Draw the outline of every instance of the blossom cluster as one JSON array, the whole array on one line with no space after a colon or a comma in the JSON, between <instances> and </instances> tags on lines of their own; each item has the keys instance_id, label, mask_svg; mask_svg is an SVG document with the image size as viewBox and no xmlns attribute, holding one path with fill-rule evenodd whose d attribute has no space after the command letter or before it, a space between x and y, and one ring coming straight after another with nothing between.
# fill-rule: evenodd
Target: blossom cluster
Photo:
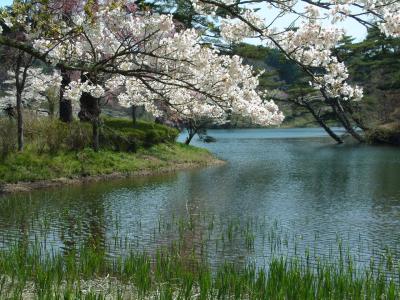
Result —
<instances>
[{"instance_id":1,"label":"blossom cluster","mask_svg":"<svg viewBox=\"0 0 400 300\"><path fill-rule=\"evenodd\" d=\"M102 97L108 92L113 92L123 106L142 105L150 112L157 116L170 111L182 119L211 118L217 122L226 118L229 113L236 113L250 117L254 122L262 125L281 124L283 115L272 101L265 102L258 93L258 77L252 68L244 64L238 56L233 57L222 55L216 50L201 44L201 36L193 29L177 31L171 15L158 15L145 12L128 13L120 7L105 6L99 9L91 19L81 13L72 17L73 22L60 31L66 35L55 38L51 37L35 39L33 43L36 50L46 54L53 64L75 62L92 67L93 73L101 74L95 84L89 81L72 81L66 89L65 97L77 102L83 92L89 93L96 98Z\"/></svg>"},{"instance_id":2,"label":"blossom cluster","mask_svg":"<svg viewBox=\"0 0 400 300\"><path fill-rule=\"evenodd\" d=\"M349 18L354 17L365 24L369 24L369 20L361 19L365 16L374 17L382 32L388 36L400 37L400 1L382 0L339 0L323 3L319 1L283 1L279 0L273 1L257 1L259 5L271 5L280 10L280 17L290 14L297 14L300 23L296 26L279 33L272 29L273 21L265 21L257 14L257 10L251 8L241 1L203 0L192 0L193 6L200 12L214 10L219 7L229 10L232 6L240 7L241 14L234 13L237 9L232 10L228 16L221 21L221 33L224 39L231 42L238 42L247 37L258 35L283 51L288 58L298 63L311 77L311 85L318 89L324 90L325 94L331 97L347 100L359 100L363 96L362 88L350 85L346 81L349 77L347 69L333 54L332 50L343 37L344 32L334 27L328 27L321 21L328 19L333 23ZM303 2L307 4L302 11L298 11L299 4ZM321 14L325 9L325 15ZM353 14L354 10L358 11Z\"/></svg>"},{"instance_id":3,"label":"blossom cluster","mask_svg":"<svg viewBox=\"0 0 400 300\"><path fill-rule=\"evenodd\" d=\"M385 0L336 0L332 2L332 8L330 9L330 13L333 17L335 21L340 21L351 15L354 5L364 13L369 14L373 16L379 16L378 20L380 29L385 35L395 37L400 37L400 5L399 1ZM361 15L360 13L357 14Z\"/></svg>"},{"instance_id":4,"label":"blossom cluster","mask_svg":"<svg viewBox=\"0 0 400 300\"><path fill-rule=\"evenodd\" d=\"M400 37L400 2L391 0L336 0L323 2L319 1L287 0L268 0L256 2L260 5L265 5L269 7L279 8L281 17L286 14L293 14L310 17L315 19L319 18L320 10L326 10L325 18L329 18L333 23L355 16L360 21L365 16L368 18L373 18L380 23L380 28L387 36ZM228 8L234 5L238 6L242 5L241 9L247 11L253 12L253 9L247 9L246 5L249 1L219 0L191 0L193 7L200 13L215 12L218 7ZM305 5L306 14L298 10L301 4ZM259 19L258 15L251 18ZM247 20L251 19L246 17Z\"/></svg>"},{"instance_id":5,"label":"blossom cluster","mask_svg":"<svg viewBox=\"0 0 400 300\"><path fill-rule=\"evenodd\" d=\"M96 84L92 84L90 81L86 81L82 83L81 80L77 80L79 81L72 81L66 88L64 97L69 100L76 102L79 100L82 94L85 93L91 94L92 96L96 98L100 98L105 96L105 92L104 88L100 85Z\"/></svg>"},{"instance_id":6,"label":"blossom cluster","mask_svg":"<svg viewBox=\"0 0 400 300\"><path fill-rule=\"evenodd\" d=\"M33 29L25 16L0 15L0 35L7 28L24 28L34 49L54 65L67 65L96 77L95 83L90 81L73 81L66 89L66 97L77 102L83 93L88 93L97 98L105 96L109 92L115 93L123 106L142 105L157 116L171 110L183 118L195 118L210 117L216 120L221 120L231 113L238 113L251 117L254 122L264 125L277 124L284 119L278 107L258 92L258 75L238 57L222 55L216 50L201 44L199 33L191 29L181 30L176 28L172 15L160 15L140 10L128 0L98 3L91 11L82 8L69 11L67 19L50 13L48 17L49 24L57 24L57 28L49 32L38 32ZM215 15L218 6L226 10L226 17L220 19L222 37L227 41L238 42L247 37L260 37L283 51L287 58L296 62L310 75L312 85L330 97L356 101L362 97L362 88L347 83L349 75L346 66L335 57L332 50L343 37L343 32L334 27L327 27L323 21L329 19L334 23L349 18L357 18L366 24L370 22L366 17L373 16L382 32L389 36L398 37L400 33L399 1L385 0L336 0L328 2L291 0L256 1L260 5L271 5L280 10L279 18L292 13L297 15L299 20L296 26L279 33L272 28L273 21L263 19L256 10L245 4L249 1L227 0L191 0L194 8L204 14ZM299 11L298 4L303 2L308 4Z\"/></svg>"},{"instance_id":7,"label":"blossom cluster","mask_svg":"<svg viewBox=\"0 0 400 300\"><path fill-rule=\"evenodd\" d=\"M259 36L252 27L247 24L240 21L234 20L228 17L221 21L221 35L225 40L235 42L241 42L244 38L255 37ZM265 23L265 19L260 17L255 14L253 14L250 10L246 10L243 16L249 23L257 27L257 28L261 28Z\"/></svg>"},{"instance_id":8,"label":"blossom cluster","mask_svg":"<svg viewBox=\"0 0 400 300\"><path fill-rule=\"evenodd\" d=\"M317 89L325 91L326 95L332 98L340 98L344 100L360 100L363 95L362 89L358 86L353 86L347 83L349 76L348 70L344 63L338 61L337 57L333 55L332 50L343 37L343 31L336 28L324 28L312 19L310 21L302 23L301 28L295 31L288 31L282 34L278 42L280 47L288 54L289 58L298 62L312 75L312 85Z\"/></svg>"},{"instance_id":9,"label":"blossom cluster","mask_svg":"<svg viewBox=\"0 0 400 300\"><path fill-rule=\"evenodd\" d=\"M46 93L50 88L59 89L62 79L60 74L56 71L50 74L46 74L41 68L32 68L28 69L24 88L22 93L23 105L31 109L37 109L46 99ZM3 109L15 106L16 98L15 73L9 70L7 78L3 83L5 93L0 99L0 109ZM19 76L22 77L22 70Z\"/></svg>"}]
</instances>

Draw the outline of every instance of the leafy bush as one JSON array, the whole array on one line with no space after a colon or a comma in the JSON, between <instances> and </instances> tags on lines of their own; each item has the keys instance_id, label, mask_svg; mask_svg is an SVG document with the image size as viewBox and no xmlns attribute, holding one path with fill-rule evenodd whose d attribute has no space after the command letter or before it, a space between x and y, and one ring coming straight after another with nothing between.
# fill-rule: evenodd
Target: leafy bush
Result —
<instances>
[{"instance_id":1,"label":"leafy bush","mask_svg":"<svg viewBox=\"0 0 400 300\"><path fill-rule=\"evenodd\" d=\"M108 128L103 128L102 132L100 136L100 143L102 147L110 150L128 152L136 152L140 145L140 140L143 139L139 136L134 134L127 134L119 132L119 131Z\"/></svg>"},{"instance_id":2,"label":"leafy bush","mask_svg":"<svg viewBox=\"0 0 400 300\"><path fill-rule=\"evenodd\" d=\"M5 159L8 155L16 150L16 140L17 132L16 125L14 121L8 118L2 118L0 121L0 151L1 159Z\"/></svg>"},{"instance_id":3,"label":"leafy bush","mask_svg":"<svg viewBox=\"0 0 400 300\"><path fill-rule=\"evenodd\" d=\"M367 140L368 141L373 144L385 144L400 145L400 123L394 122L378 126L366 132L366 136Z\"/></svg>"},{"instance_id":4,"label":"leafy bush","mask_svg":"<svg viewBox=\"0 0 400 300\"><path fill-rule=\"evenodd\" d=\"M35 118L37 119L32 119L26 122L26 133L25 133L27 142L40 153L48 152L51 153L55 153L62 150L71 150L75 151L83 149L90 146L91 140L91 129L90 124L82 123L78 121L75 121L71 123L66 123L62 122L57 119L47 118Z\"/></svg>"},{"instance_id":5,"label":"leafy bush","mask_svg":"<svg viewBox=\"0 0 400 300\"><path fill-rule=\"evenodd\" d=\"M75 121L67 125L68 131L66 136L65 143L67 147L67 150L77 151L82 150L90 146L92 142L92 132L91 125L87 123L83 123L78 121ZM65 123L62 124L66 125Z\"/></svg>"},{"instance_id":6,"label":"leafy bush","mask_svg":"<svg viewBox=\"0 0 400 300\"><path fill-rule=\"evenodd\" d=\"M49 152L51 153L55 153L63 148L64 140L67 134L67 128L60 121L51 119L45 119L41 118L39 119L30 119L26 124L26 131L25 135L28 143L32 145L37 149L39 153Z\"/></svg>"},{"instance_id":7,"label":"leafy bush","mask_svg":"<svg viewBox=\"0 0 400 300\"><path fill-rule=\"evenodd\" d=\"M71 123L65 123L53 118L37 117L30 115L25 115L25 140L27 148L31 149L39 153L56 153L60 151L80 151L91 146L92 142L92 128L90 123L75 121ZM178 130L162 125L149 122L138 121L134 126L132 120L127 119L105 118L102 123L100 137L100 142L101 148L109 150L125 152L136 152L139 148L146 147L150 147L162 143L171 143L175 141L179 133ZM4 118L0 123L0 150L3 158L16 149L16 128L15 121Z\"/></svg>"},{"instance_id":8,"label":"leafy bush","mask_svg":"<svg viewBox=\"0 0 400 300\"><path fill-rule=\"evenodd\" d=\"M179 130L162 125L143 121L139 121L135 124L129 119L106 118L104 121L101 138L102 145L109 149L112 149L118 151L125 151L134 152L141 147L150 147L162 143L170 143L175 142L179 134Z\"/></svg>"}]
</instances>

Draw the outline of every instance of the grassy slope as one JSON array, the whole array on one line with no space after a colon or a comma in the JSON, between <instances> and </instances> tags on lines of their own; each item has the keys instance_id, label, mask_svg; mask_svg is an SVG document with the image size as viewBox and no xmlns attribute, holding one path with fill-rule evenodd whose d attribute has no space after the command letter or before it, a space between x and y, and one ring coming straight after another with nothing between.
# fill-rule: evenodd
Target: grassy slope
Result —
<instances>
[{"instance_id":1,"label":"grassy slope","mask_svg":"<svg viewBox=\"0 0 400 300\"><path fill-rule=\"evenodd\" d=\"M148 149L140 149L137 153L117 152L103 150L95 154L90 148L79 152L61 152L55 155L49 154L38 154L34 152L27 151L10 155L6 160L0 163L0 183L14 183L24 181L35 181L69 177L101 175L118 172L125 173L131 173L146 170L153 170L155 171L170 167L173 168L184 164L201 165L205 165L216 159L206 150L180 144L160 144Z\"/></svg>"}]
</instances>

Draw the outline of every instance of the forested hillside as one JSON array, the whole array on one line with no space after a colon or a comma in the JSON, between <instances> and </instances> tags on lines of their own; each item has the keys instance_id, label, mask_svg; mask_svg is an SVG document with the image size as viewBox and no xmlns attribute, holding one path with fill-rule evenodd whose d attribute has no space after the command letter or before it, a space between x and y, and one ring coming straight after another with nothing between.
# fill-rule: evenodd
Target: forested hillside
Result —
<instances>
[{"instance_id":1,"label":"forested hillside","mask_svg":"<svg viewBox=\"0 0 400 300\"><path fill-rule=\"evenodd\" d=\"M396 132L399 128L400 112L400 39L384 37L377 29L370 29L367 38L361 42L355 42L351 37L345 37L335 50L339 58L349 66L351 82L364 87L364 97L361 101L352 104L354 118L359 122L358 126L367 129L370 138L378 141L385 138L392 131ZM299 98L311 97L315 91L309 84L308 80L298 66L287 59L279 50L247 44L241 44L232 49L235 54L245 57L245 62L259 69L267 70L261 77L261 86L266 89L279 91L274 94L286 118L282 126L287 127L296 127L319 126L318 122L313 114ZM331 108L325 103L317 100L308 102L314 112L328 125L341 125ZM253 126L238 116L230 125L235 126Z\"/></svg>"}]
</instances>

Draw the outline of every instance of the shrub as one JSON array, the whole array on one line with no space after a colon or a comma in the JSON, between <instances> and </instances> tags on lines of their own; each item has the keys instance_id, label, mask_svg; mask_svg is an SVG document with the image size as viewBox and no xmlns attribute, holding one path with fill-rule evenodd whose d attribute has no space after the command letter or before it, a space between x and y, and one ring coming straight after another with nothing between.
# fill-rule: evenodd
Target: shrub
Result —
<instances>
[{"instance_id":1,"label":"shrub","mask_svg":"<svg viewBox=\"0 0 400 300\"><path fill-rule=\"evenodd\" d=\"M44 152L55 153L59 151L63 148L67 134L67 130L66 126L59 121L50 119L50 120L43 121L39 122L42 124L41 129L37 134L42 138L44 149L41 150Z\"/></svg>"},{"instance_id":2,"label":"shrub","mask_svg":"<svg viewBox=\"0 0 400 300\"><path fill-rule=\"evenodd\" d=\"M39 117L28 114L25 117L25 139L27 148L40 153L55 153L61 151L80 151L91 146L92 142L92 128L90 123L77 121L70 123L65 123L53 118ZM135 152L141 147L150 147L162 143L174 142L179 134L178 130L158 124L148 122L140 121L134 126L132 121L128 119L105 118L101 127L100 140L100 144L103 149L126 152ZM0 140L1 154L4 158L9 152L16 150L16 130L15 121L4 118L1 120L0 129L1 136Z\"/></svg>"},{"instance_id":3,"label":"shrub","mask_svg":"<svg viewBox=\"0 0 400 300\"><path fill-rule=\"evenodd\" d=\"M162 132L155 130L151 130L146 133L144 141L144 146L146 147L150 147L153 145L161 143L164 137L162 133Z\"/></svg>"},{"instance_id":4,"label":"shrub","mask_svg":"<svg viewBox=\"0 0 400 300\"><path fill-rule=\"evenodd\" d=\"M83 123L78 121L75 121L69 124L66 124L68 129L67 135L65 141L65 143L67 150L77 151L82 150L90 146L92 141L91 125L87 123Z\"/></svg>"},{"instance_id":5,"label":"shrub","mask_svg":"<svg viewBox=\"0 0 400 300\"><path fill-rule=\"evenodd\" d=\"M32 119L26 122L26 138L28 143L40 153L48 152L53 153L64 150L80 150L90 146L91 136L91 130L89 125L76 121L69 123L65 123L56 119L48 118L35 118L37 119Z\"/></svg>"},{"instance_id":6,"label":"shrub","mask_svg":"<svg viewBox=\"0 0 400 300\"><path fill-rule=\"evenodd\" d=\"M103 148L112 150L117 151L132 152L136 152L140 145L140 141L142 140L139 131L137 135L136 132L128 133L119 132L119 131L108 128L103 128L102 132L100 136L100 143Z\"/></svg>"},{"instance_id":7,"label":"shrub","mask_svg":"<svg viewBox=\"0 0 400 300\"><path fill-rule=\"evenodd\" d=\"M119 151L135 151L140 147L150 147L162 143L170 143L175 142L179 134L179 130L162 125L149 122L139 121L134 125L132 120L119 118L120 119L112 118L105 118L102 133L102 144L109 148Z\"/></svg>"},{"instance_id":8,"label":"shrub","mask_svg":"<svg viewBox=\"0 0 400 300\"><path fill-rule=\"evenodd\" d=\"M16 125L14 120L7 118L2 118L0 121L0 149L1 159L5 159L9 154L15 151L16 151L16 142L17 130Z\"/></svg>"},{"instance_id":9,"label":"shrub","mask_svg":"<svg viewBox=\"0 0 400 300\"><path fill-rule=\"evenodd\" d=\"M400 123L394 122L383 125L378 126L366 132L366 136L367 140L368 141L373 144L385 144L400 145Z\"/></svg>"}]
</instances>

